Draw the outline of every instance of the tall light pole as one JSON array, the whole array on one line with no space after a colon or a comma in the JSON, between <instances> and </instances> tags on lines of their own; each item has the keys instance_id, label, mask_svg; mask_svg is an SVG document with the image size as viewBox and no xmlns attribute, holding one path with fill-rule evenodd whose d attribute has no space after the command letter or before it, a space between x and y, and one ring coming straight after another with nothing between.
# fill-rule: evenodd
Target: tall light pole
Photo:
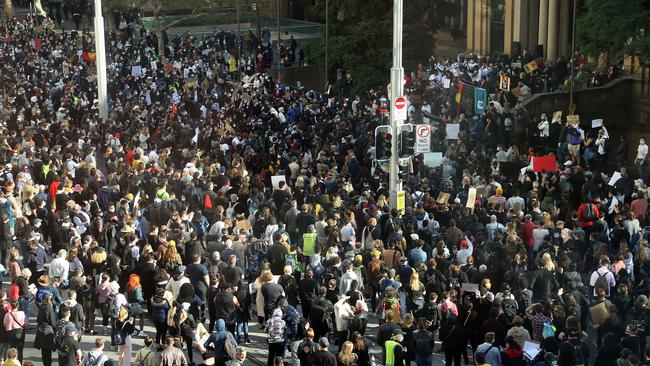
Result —
<instances>
[{"instance_id":1,"label":"tall light pole","mask_svg":"<svg viewBox=\"0 0 650 366\"><path fill-rule=\"evenodd\" d=\"M329 49L328 51L329 45L329 0L325 0L325 56L325 76L326 86L328 85L329 81L328 75L329 73Z\"/></svg>"},{"instance_id":2,"label":"tall light pole","mask_svg":"<svg viewBox=\"0 0 650 366\"><path fill-rule=\"evenodd\" d=\"M570 74L570 92L569 113L573 114L575 109L574 106L574 71L575 65L576 29L576 20L577 4L577 0L573 0L573 8L572 31L572 46L570 62L571 67Z\"/></svg>"},{"instance_id":3,"label":"tall light pole","mask_svg":"<svg viewBox=\"0 0 650 366\"><path fill-rule=\"evenodd\" d=\"M281 44L280 22L280 0L276 0L276 14L277 36L277 60L278 58L277 65L277 75L278 83L280 78L281 56L280 52Z\"/></svg>"},{"instance_id":4,"label":"tall light pole","mask_svg":"<svg viewBox=\"0 0 650 366\"><path fill-rule=\"evenodd\" d=\"M241 70L240 68L239 61L242 56L241 53L241 34L240 13L240 7L239 0L237 0L236 2L236 6L237 28L237 66L239 77L239 82L241 82L242 78Z\"/></svg>"},{"instance_id":5,"label":"tall light pole","mask_svg":"<svg viewBox=\"0 0 650 366\"><path fill-rule=\"evenodd\" d=\"M404 70L402 66L402 42L403 20L403 0L393 0L393 65L391 69L391 75L390 100L391 104L390 123L392 130L392 149L390 161L389 182L390 206L392 208L397 209L397 195L399 186L398 145L398 139L397 130L402 121L396 119L396 109L394 105L395 99L403 95L403 91Z\"/></svg>"},{"instance_id":6,"label":"tall light pole","mask_svg":"<svg viewBox=\"0 0 650 366\"><path fill-rule=\"evenodd\" d=\"M94 22L96 62L98 97L99 116L105 124L108 120L108 107L107 84L106 61L106 55L104 37L104 22L102 14L102 5L101 0L94 0L95 17Z\"/></svg>"}]
</instances>

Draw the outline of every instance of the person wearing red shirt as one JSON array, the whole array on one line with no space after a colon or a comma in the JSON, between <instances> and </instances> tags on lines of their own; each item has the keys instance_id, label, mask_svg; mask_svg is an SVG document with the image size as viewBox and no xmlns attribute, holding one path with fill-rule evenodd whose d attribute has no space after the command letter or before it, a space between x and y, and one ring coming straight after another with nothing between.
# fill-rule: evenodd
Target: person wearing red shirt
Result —
<instances>
[{"instance_id":1,"label":"person wearing red shirt","mask_svg":"<svg viewBox=\"0 0 650 366\"><path fill-rule=\"evenodd\" d=\"M533 230L538 227L532 221L532 215L528 214L525 217L525 221L521 223L519 227L521 235L521 238L524 244L527 248L532 249L534 245Z\"/></svg>"},{"instance_id":2,"label":"person wearing red shirt","mask_svg":"<svg viewBox=\"0 0 650 366\"><path fill-rule=\"evenodd\" d=\"M631 209L634 213L636 218L641 222L645 221L646 213L648 206L648 202L643 192L639 191L637 194L637 198L631 202Z\"/></svg>"},{"instance_id":3,"label":"person wearing red shirt","mask_svg":"<svg viewBox=\"0 0 650 366\"><path fill-rule=\"evenodd\" d=\"M585 231L587 235L591 233L591 229L594 223L599 217L599 212L597 204L599 198L595 197L592 202L584 203L581 204L578 209L578 219L581 223L581 226ZM593 206L593 220L587 220L585 217L585 211L589 205Z\"/></svg>"}]
</instances>

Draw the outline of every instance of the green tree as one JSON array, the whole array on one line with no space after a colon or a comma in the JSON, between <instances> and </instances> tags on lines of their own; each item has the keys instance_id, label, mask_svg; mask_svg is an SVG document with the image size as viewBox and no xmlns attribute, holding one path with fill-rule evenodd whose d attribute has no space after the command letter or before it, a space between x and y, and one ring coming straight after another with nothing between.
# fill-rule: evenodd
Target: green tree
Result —
<instances>
[{"instance_id":1,"label":"green tree","mask_svg":"<svg viewBox=\"0 0 650 366\"><path fill-rule=\"evenodd\" d=\"M329 66L328 74L332 82L338 68L354 77L354 93L359 93L369 89L387 85L392 64L392 30L393 0L329 0ZM432 54L435 44L434 36L438 29L438 25L443 23L444 17L458 14L458 6L442 0L404 0L403 65L407 71L427 60ZM307 62L324 68L325 50L325 38L320 42L307 47ZM325 0L317 0L315 6L321 22L325 22Z\"/></svg>"},{"instance_id":2,"label":"green tree","mask_svg":"<svg viewBox=\"0 0 650 366\"><path fill-rule=\"evenodd\" d=\"M188 20L197 18L212 12L226 8L232 8L236 1L228 0L215 1L213 0L186 0L182 1L174 0L107 0L104 7L123 9L130 7L136 7L141 9L146 13L152 14L154 18L154 29L157 35L159 56L162 60L164 53L163 38L162 36L163 32ZM167 15L181 15L170 22L163 22L162 18Z\"/></svg>"},{"instance_id":3,"label":"green tree","mask_svg":"<svg viewBox=\"0 0 650 366\"><path fill-rule=\"evenodd\" d=\"M642 62L650 62L650 39L646 30L650 30L650 1L646 0L585 0L582 12L577 21L577 44L581 50L590 56L598 57L603 56L603 66L607 67L611 64L620 62L627 56L638 56Z\"/></svg>"}]
</instances>

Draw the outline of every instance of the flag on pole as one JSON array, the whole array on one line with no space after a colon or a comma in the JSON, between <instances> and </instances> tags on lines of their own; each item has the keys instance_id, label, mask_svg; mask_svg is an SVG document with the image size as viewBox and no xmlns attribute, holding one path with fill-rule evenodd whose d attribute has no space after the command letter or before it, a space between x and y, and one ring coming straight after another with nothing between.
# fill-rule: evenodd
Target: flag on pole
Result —
<instances>
[{"instance_id":1,"label":"flag on pole","mask_svg":"<svg viewBox=\"0 0 650 366\"><path fill-rule=\"evenodd\" d=\"M481 116L486 113L485 112L487 101L487 92L485 89L479 88L475 88L475 101L474 99L475 105L475 114L479 116Z\"/></svg>"},{"instance_id":2,"label":"flag on pole","mask_svg":"<svg viewBox=\"0 0 650 366\"><path fill-rule=\"evenodd\" d=\"M83 51L82 57L83 61L88 62L95 62L96 60L96 52L92 52L86 51L84 53Z\"/></svg>"}]
</instances>

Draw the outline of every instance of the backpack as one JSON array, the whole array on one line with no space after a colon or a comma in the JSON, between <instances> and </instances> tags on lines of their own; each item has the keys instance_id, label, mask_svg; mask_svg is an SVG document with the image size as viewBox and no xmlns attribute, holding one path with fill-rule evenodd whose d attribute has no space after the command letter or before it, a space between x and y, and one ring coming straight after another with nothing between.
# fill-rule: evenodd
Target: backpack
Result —
<instances>
[{"instance_id":1,"label":"backpack","mask_svg":"<svg viewBox=\"0 0 650 366\"><path fill-rule=\"evenodd\" d=\"M227 355L230 359L235 359L236 355L236 345L233 339L232 340L232 336L228 331L224 342L224 349Z\"/></svg>"},{"instance_id":2,"label":"backpack","mask_svg":"<svg viewBox=\"0 0 650 366\"><path fill-rule=\"evenodd\" d=\"M583 221L593 221L597 219L596 216L594 206L593 204L587 204L582 214Z\"/></svg>"},{"instance_id":3,"label":"backpack","mask_svg":"<svg viewBox=\"0 0 650 366\"><path fill-rule=\"evenodd\" d=\"M582 348L580 343L579 340L577 344L573 344L569 342L573 347L574 357L574 365L579 366L584 364Z\"/></svg>"},{"instance_id":4,"label":"backpack","mask_svg":"<svg viewBox=\"0 0 650 366\"><path fill-rule=\"evenodd\" d=\"M67 325L67 321L61 320L60 320L55 324L54 331L54 344L57 350L64 352L65 352L69 351L67 349L63 349L63 339L65 335L65 330Z\"/></svg>"},{"instance_id":5,"label":"backpack","mask_svg":"<svg viewBox=\"0 0 650 366\"><path fill-rule=\"evenodd\" d=\"M35 297L35 301L38 307L39 305L39 308L42 303L43 299L46 294L49 294L54 298L53 294L49 289L41 288L37 290Z\"/></svg>"},{"instance_id":6,"label":"backpack","mask_svg":"<svg viewBox=\"0 0 650 366\"><path fill-rule=\"evenodd\" d=\"M358 315L356 315L350 319L348 323L348 330L351 332L357 331L362 335L364 335L366 330L367 324L367 319L364 318Z\"/></svg>"},{"instance_id":7,"label":"backpack","mask_svg":"<svg viewBox=\"0 0 650 366\"><path fill-rule=\"evenodd\" d=\"M503 299L501 304L505 315L507 318L509 323L511 323L513 319L518 313L518 305L516 300L512 299Z\"/></svg>"},{"instance_id":8,"label":"backpack","mask_svg":"<svg viewBox=\"0 0 650 366\"><path fill-rule=\"evenodd\" d=\"M206 194L204 198L204 209L212 209L213 207L212 199L211 199L210 195L206 193Z\"/></svg>"},{"instance_id":9,"label":"backpack","mask_svg":"<svg viewBox=\"0 0 650 366\"><path fill-rule=\"evenodd\" d=\"M544 339L549 338L551 338L555 336L556 328L552 324L550 321L545 321L543 327L542 335Z\"/></svg>"},{"instance_id":10,"label":"backpack","mask_svg":"<svg viewBox=\"0 0 650 366\"><path fill-rule=\"evenodd\" d=\"M596 272L598 276L597 280L595 282L594 287L597 288L604 288L607 292L609 288L609 283L607 279L607 275L608 271L603 274L602 274L597 270Z\"/></svg>"},{"instance_id":11,"label":"backpack","mask_svg":"<svg viewBox=\"0 0 650 366\"><path fill-rule=\"evenodd\" d=\"M524 296L523 292L519 291L515 294L515 301L517 302L518 308L518 313L519 315L523 315L525 311L531 304L529 298L526 296Z\"/></svg>"},{"instance_id":12,"label":"backpack","mask_svg":"<svg viewBox=\"0 0 650 366\"><path fill-rule=\"evenodd\" d=\"M645 319L634 319L630 322L636 327L637 331L637 334L642 335L646 334L645 333L645 329L646 321Z\"/></svg>"},{"instance_id":13,"label":"backpack","mask_svg":"<svg viewBox=\"0 0 650 366\"><path fill-rule=\"evenodd\" d=\"M15 300L18 300L20 291L19 287L16 283L12 283L10 286L9 291L9 297Z\"/></svg>"},{"instance_id":14,"label":"backpack","mask_svg":"<svg viewBox=\"0 0 650 366\"><path fill-rule=\"evenodd\" d=\"M433 354L433 348L431 344L431 332L420 330L414 333L416 352L418 356L427 356Z\"/></svg>"}]
</instances>

